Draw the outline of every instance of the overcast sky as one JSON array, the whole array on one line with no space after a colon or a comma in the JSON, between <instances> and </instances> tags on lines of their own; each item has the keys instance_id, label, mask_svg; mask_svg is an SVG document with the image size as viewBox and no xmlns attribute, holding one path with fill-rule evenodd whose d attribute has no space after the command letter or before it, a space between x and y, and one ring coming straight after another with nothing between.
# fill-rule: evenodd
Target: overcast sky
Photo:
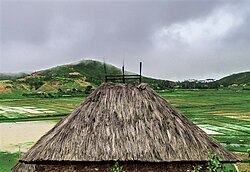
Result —
<instances>
[{"instance_id":1,"label":"overcast sky","mask_svg":"<svg viewBox=\"0 0 250 172\"><path fill-rule=\"evenodd\" d=\"M1 0L1 45L0 72L15 72L32 71L49 68L55 66L75 62L84 59L94 59L110 63L120 67L125 61L125 69L136 72L138 71L139 62L143 61L143 75L172 80L219 78L229 74L250 70L250 0L226 0L222 1L214 0L150 1L72 1L45 1Z\"/></svg>"}]
</instances>

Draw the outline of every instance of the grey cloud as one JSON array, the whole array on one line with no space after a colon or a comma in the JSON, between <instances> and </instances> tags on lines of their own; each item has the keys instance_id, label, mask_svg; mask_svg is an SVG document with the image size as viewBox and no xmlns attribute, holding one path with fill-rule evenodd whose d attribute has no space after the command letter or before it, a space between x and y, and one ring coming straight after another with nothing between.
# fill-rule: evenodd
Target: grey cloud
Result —
<instances>
[{"instance_id":1,"label":"grey cloud","mask_svg":"<svg viewBox=\"0 0 250 172\"><path fill-rule=\"evenodd\" d=\"M159 78L179 80L190 78L220 77L227 74L238 71L249 70L250 62L250 49L249 51L250 40L249 1L155 1L122 1L118 2L112 1L96 1L92 2L88 1L23 1L19 2L11 1L2 1L1 31L3 36L1 42L2 48L0 72L9 72L38 70L60 64L74 62L86 58L93 58L99 60L105 58L107 62L120 66L124 58L127 69L137 72L139 60L144 62L144 75L153 76ZM208 18L217 10L224 9L229 6L228 14L233 16L242 17L242 24L236 29L232 29L219 40L213 39L208 43L201 42L196 46L191 46L177 40L171 40L166 44L168 48L159 49L156 45L163 41L155 39L155 34L159 32L163 27L168 28L177 24L183 24L200 19L204 19ZM211 35L215 34L218 30L215 28ZM171 33L165 40L175 34ZM198 34L197 39L200 39Z\"/></svg>"}]
</instances>

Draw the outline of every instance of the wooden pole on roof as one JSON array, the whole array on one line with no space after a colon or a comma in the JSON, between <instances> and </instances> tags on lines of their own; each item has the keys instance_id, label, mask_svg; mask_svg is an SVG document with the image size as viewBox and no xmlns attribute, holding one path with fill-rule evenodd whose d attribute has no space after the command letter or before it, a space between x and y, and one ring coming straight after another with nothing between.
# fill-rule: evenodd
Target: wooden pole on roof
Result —
<instances>
[{"instance_id":1,"label":"wooden pole on roof","mask_svg":"<svg viewBox=\"0 0 250 172\"><path fill-rule=\"evenodd\" d=\"M142 70L142 62L140 62L140 84L142 80L141 74Z\"/></svg>"},{"instance_id":2,"label":"wooden pole on roof","mask_svg":"<svg viewBox=\"0 0 250 172\"><path fill-rule=\"evenodd\" d=\"M107 82L107 71L106 66L105 59L103 59L104 63L104 72L105 82Z\"/></svg>"},{"instance_id":3,"label":"wooden pole on roof","mask_svg":"<svg viewBox=\"0 0 250 172\"><path fill-rule=\"evenodd\" d=\"M124 72L125 74L124 69L124 62L123 60L122 73L122 77L123 83L125 83L125 79Z\"/></svg>"}]
</instances>

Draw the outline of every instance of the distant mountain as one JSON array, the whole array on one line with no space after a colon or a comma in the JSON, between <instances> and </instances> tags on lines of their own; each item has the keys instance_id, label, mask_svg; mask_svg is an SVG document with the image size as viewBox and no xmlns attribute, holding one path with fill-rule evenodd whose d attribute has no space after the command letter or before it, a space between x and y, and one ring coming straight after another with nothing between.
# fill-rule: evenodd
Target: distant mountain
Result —
<instances>
[{"instance_id":1,"label":"distant mountain","mask_svg":"<svg viewBox=\"0 0 250 172\"><path fill-rule=\"evenodd\" d=\"M0 80L14 80L18 78L24 77L28 75L28 73L0 73Z\"/></svg>"},{"instance_id":2,"label":"distant mountain","mask_svg":"<svg viewBox=\"0 0 250 172\"><path fill-rule=\"evenodd\" d=\"M78 63L59 66L55 67L45 70L37 71L30 74L25 73L11 74L0 74L0 93L7 92L13 90L25 90L27 91L36 90L48 92L58 92L58 90L85 90L89 86L95 87L99 85L104 82L104 66L102 62L91 60L83 60ZM234 74L215 81L213 79L209 79L200 81L196 80L188 80L181 82L176 82L165 80L156 79L147 77L142 77L142 81L151 85L155 89L161 90L176 87L183 88L196 89L219 88L220 85L228 86L234 84L246 84L250 85L250 72L244 72L242 73ZM107 73L116 75L121 73L121 69L109 64L106 64ZM127 71L125 72L129 74L134 74L131 72Z\"/></svg>"},{"instance_id":3,"label":"distant mountain","mask_svg":"<svg viewBox=\"0 0 250 172\"><path fill-rule=\"evenodd\" d=\"M55 92L59 90L59 89L63 90L72 89L77 89L81 90L91 85L91 86L95 87L101 84L104 80L104 66L102 62L91 60L83 60L78 63L59 66L55 67L45 70L34 72L30 74L23 74L22 76L8 77L4 76L2 80L4 79L8 79L11 81L4 81L4 86L2 83L2 87L8 87L7 91L8 90L20 89L23 90L39 90L49 92ZM174 84L174 82L169 81L165 80L161 80L145 77L143 77L143 81L149 84L155 88L165 88ZM121 74L121 70L113 65L106 64L106 69L108 74L115 74L113 75ZM127 71L126 73L132 73ZM1 89L4 90L4 88Z\"/></svg>"},{"instance_id":4,"label":"distant mountain","mask_svg":"<svg viewBox=\"0 0 250 172\"><path fill-rule=\"evenodd\" d=\"M83 60L76 64L74 64L64 65L45 70L33 73L33 75L44 76L45 78L44 77L45 80L56 79L56 78L60 79L65 78L80 79L84 79L85 81L95 85L100 85L104 80L104 66L102 62L91 60ZM110 74L120 74L121 70L114 66L107 64L106 63L107 72Z\"/></svg>"},{"instance_id":5,"label":"distant mountain","mask_svg":"<svg viewBox=\"0 0 250 172\"><path fill-rule=\"evenodd\" d=\"M250 72L248 71L249 72L244 72L230 75L222 78L216 81L215 82L221 85L228 86L234 84L250 84Z\"/></svg>"}]
</instances>

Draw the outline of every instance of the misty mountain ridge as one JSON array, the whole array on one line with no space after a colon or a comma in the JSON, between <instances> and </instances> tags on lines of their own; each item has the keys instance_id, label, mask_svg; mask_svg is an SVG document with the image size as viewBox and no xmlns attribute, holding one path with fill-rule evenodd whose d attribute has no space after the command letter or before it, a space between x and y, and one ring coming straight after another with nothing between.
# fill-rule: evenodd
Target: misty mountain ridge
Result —
<instances>
[{"instance_id":1,"label":"misty mountain ridge","mask_svg":"<svg viewBox=\"0 0 250 172\"><path fill-rule=\"evenodd\" d=\"M63 65L44 70L37 71L30 74L25 73L11 74L0 74L0 88L1 92L18 89L25 90L34 90L49 91L55 92L59 89L68 89L72 88L79 89L83 89L89 86L95 87L99 85L104 82L105 73L104 70L104 64L101 62L93 60L83 60L78 63ZM177 87L186 88L214 88L218 87L222 85L227 86L234 84L250 84L250 72L244 72L224 77L218 80L211 79L201 80L186 80L182 82L176 82L165 80L156 79L148 77L142 77L143 81L151 85L155 89L164 89ZM106 69L108 74L112 74L117 75L121 74L121 69L109 64L106 64ZM132 72L126 71L127 74L133 74Z\"/></svg>"},{"instance_id":2,"label":"misty mountain ridge","mask_svg":"<svg viewBox=\"0 0 250 172\"><path fill-rule=\"evenodd\" d=\"M14 75L0 74L0 79L2 83L5 83L5 86L9 88L8 90L12 89L31 90L51 91L54 92L60 89L68 89L72 88L79 89L83 89L89 86L95 87L99 85L104 82L105 73L104 70L104 65L102 62L91 60L83 60L78 63L63 65L44 70L37 71L30 74L25 74L19 75L21 74ZM143 81L152 85L152 86L173 84L175 83L171 81L155 79L146 77L142 77ZM121 75L121 69L109 64L105 64L106 68L107 74L117 75ZM125 71L126 74L134 74L131 72Z\"/></svg>"}]
</instances>

